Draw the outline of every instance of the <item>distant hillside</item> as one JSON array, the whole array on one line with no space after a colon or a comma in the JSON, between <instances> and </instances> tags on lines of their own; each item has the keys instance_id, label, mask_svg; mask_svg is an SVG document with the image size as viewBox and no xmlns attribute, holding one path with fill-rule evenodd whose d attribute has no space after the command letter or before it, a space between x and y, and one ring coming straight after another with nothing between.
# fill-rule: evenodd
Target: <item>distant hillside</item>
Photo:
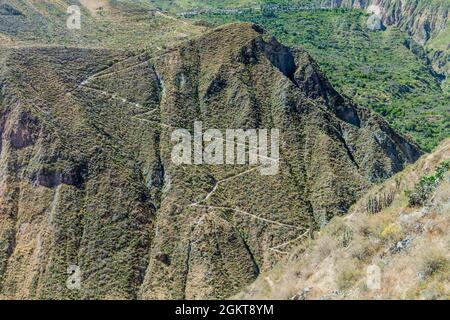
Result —
<instances>
[{"instance_id":1,"label":"distant hillside","mask_svg":"<svg viewBox=\"0 0 450 320\"><path fill-rule=\"evenodd\" d=\"M365 27L367 17L360 11L319 10L309 11L295 11L290 12L276 11L273 16L257 11L235 14L206 13L192 18L210 21L215 25L236 21L249 21L264 26L286 45L306 48L313 56L338 90L362 105L367 106L381 114L398 130L416 140L424 150L429 151L446 137L450 136L450 115L446 111L450 98L440 87L440 78L428 65L426 52L405 34L395 28L389 28L387 32L369 32ZM23 43L50 44L83 47L122 49L138 51L143 48L159 50L202 33L207 27L160 12L156 8L179 12L185 10L228 8L259 8L261 4L290 8L299 4L319 6L318 2L310 1L287 2L279 0L269 1L185 1L132 1L80 0L83 21L81 30L68 30L66 26L68 2L39 1L30 6L23 1L13 0L7 2L0 0L2 4L0 30L0 37L4 40L2 44L19 46ZM435 37L437 31L431 34L430 45L441 47L447 43L441 36ZM447 59L438 55L440 60ZM338 2L343 5L349 3ZM326 6L326 2L319 5Z\"/></svg>"},{"instance_id":2,"label":"distant hillside","mask_svg":"<svg viewBox=\"0 0 450 320\"><path fill-rule=\"evenodd\" d=\"M262 274L267 274L309 235L316 234L334 218L345 214L375 184L381 183L415 162L423 153L415 142L395 130L379 115L337 91L312 56L304 48L284 45L258 24L238 22L213 28L208 22L186 20L155 8L147 2L79 0L83 19L80 31L65 28L68 1L1 1L0 85L0 299L215 299L233 296L255 281ZM261 175L262 165L231 163L224 165L176 164L172 158L174 129L184 129L190 133L199 120L204 130L249 129L279 129L279 173L274 175ZM373 34L403 53L408 64L421 61L396 42L396 30L391 34ZM412 84L430 88L439 87L428 74L422 74L425 65L417 63L418 78ZM371 231L377 237L390 239L391 235L403 235L393 220L380 231ZM441 258L431 262L431 271L425 268L424 277L441 274ZM71 288L70 273L73 267L80 268L79 288ZM343 274L340 290L350 286L354 277L349 266L350 276ZM370 211L379 210L381 194L370 201ZM366 36L356 23L351 35ZM419 189L411 193L420 202L423 195ZM431 171L425 182L438 180ZM350 238L346 231L342 243L347 244ZM210 148L210 142L192 143ZM328 13L349 12L339 8ZM271 11L262 15L271 21Z\"/></svg>"},{"instance_id":3,"label":"distant hillside","mask_svg":"<svg viewBox=\"0 0 450 320\"><path fill-rule=\"evenodd\" d=\"M333 7L347 7L371 9L377 8L381 9L381 15L386 25L394 25L411 34L418 43L424 45L436 71L450 78L450 0L371 0L367 1L363 0L319 0L321 4ZM446 81L444 88L449 95L450 93L450 84Z\"/></svg>"},{"instance_id":4,"label":"distant hillside","mask_svg":"<svg viewBox=\"0 0 450 320\"><path fill-rule=\"evenodd\" d=\"M398 27L409 34L420 44L424 46L435 70L446 77L450 76L450 22L449 17L450 13L450 0L325 0L227 0L223 1L211 0L150 0L151 5L160 9L175 12L209 9L252 8L277 6L281 9L294 9L299 6L306 8L347 8L362 9L380 12L385 25ZM445 93L450 94L450 83L444 82Z\"/></svg>"},{"instance_id":5,"label":"distant hillside","mask_svg":"<svg viewBox=\"0 0 450 320\"><path fill-rule=\"evenodd\" d=\"M243 299L449 299L450 257L450 140L446 140L430 154L425 155L417 162L384 183L374 187L356 204L352 207L346 217L333 219L327 227L315 234L315 240L307 240L300 246L290 252L288 257L271 271L260 275L257 281L236 297Z\"/></svg>"}]
</instances>

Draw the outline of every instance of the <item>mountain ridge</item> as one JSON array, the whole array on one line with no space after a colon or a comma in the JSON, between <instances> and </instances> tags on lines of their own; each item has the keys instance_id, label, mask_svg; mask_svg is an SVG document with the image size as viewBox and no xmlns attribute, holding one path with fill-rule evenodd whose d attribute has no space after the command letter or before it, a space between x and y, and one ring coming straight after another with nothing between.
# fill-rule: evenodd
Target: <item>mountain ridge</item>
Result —
<instances>
[{"instance_id":1,"label":"mountain ridge","mask_svg":"<svg viewBox=\"0 0 450 320\"><path fill-rule=\"evenodd\" d=\"M342 215L367 187L390 176L418 158L421 153L415 144L393 131L381 117L346 100L335 91L306 52L286 48L256 25L243 23L225 26L161 52L128 53L123 51L55 47L3 49L0 169L2 173L0 236L3 250L0 255L1 292L4 298L65 298L176 299L223 298L238 292L244 284L251 283L259 273L270 268L285 253L276 251L280 243L290 242L310 228L319 228L335 215ZM171 147L170 132L175 128L190 128L199 120L208 128L281 128L281 174L263 178L250 166L203 167L174 165L170 160ZM83 275L81 290L66 289L67 268L78 264Z\"/></svg>"}]
</instances>

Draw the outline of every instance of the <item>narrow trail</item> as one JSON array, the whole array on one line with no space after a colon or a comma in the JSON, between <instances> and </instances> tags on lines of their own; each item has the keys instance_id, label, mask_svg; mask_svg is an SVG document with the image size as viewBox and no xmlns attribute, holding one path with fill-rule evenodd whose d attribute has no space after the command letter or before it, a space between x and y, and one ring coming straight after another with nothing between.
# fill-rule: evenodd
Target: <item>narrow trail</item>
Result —
<instances>
[{"instance_id":1,"label":"narrow trail","mask_svg":"<svg viewBox=\"0 0 450 320\"><path fill-rule=\"evenodd\" d=\"M122 97L118 96L114 94L111 94L105 91L92 87L84 85L83 84L83 88L94 91L98 92L103 95L107 96L112 99L120 101L124 103L132 105L139 108L143 108L144 106L138 103L135 103L128 100Z\"/></svg>"},{"instance_id":2,"label":"narrow trail","mask_svg":"<svg viewBox=\"0 0 450 320\"><path fill-rule=\"evenodd\" d=\"M240 176L242 176L246 174L261 168L261 166L256 166L258 167L255 167L240 173L224 179L217 181L215 185L211 191L201 200L194 203L190 204L190 206L196 206L208 200L215 192L221 183L234 179Z\"/></svg>"},{"instance_id":3,"label":"narrow trail","mask_svg":"<svg viewBox=\"0 0 450 320\"><path fill-rule=\"evenodd\" d=\"M153 57L150 58L139 62L120 69L111 71L106 71L116 66L117 64L122 63L131 58L128 58L117 63L107 69L103 70L100 72L91 76L86 80L85 79L84 84L86 84L93 79L111 75L116 74L120 72L126 71L134 68L148 64L152 59ZM135 57L137 56L132 56Z\"/></svg>"},{"instance_id":4,"label":"narrow trail","mask_svg":"<svg viewBox=\"0 0 450 320\"><path fill-rule=\"evenodd\" d=\"M230 210L238 214L250 217L250 218L265 222L265 223L277 225L281 227L305 231L300 236L296 238L270 248L269 250L282 254L287 254L289 253L279 249L282 248L301 239L307 235L309 231L303 228L277 221L265 218L243 210L236 208L221 206L215 206L202 204L209 200L215 193L219 187L222 184L252 172L261 168L261 165L249 169L234 175L217 181L211 191L202 199L187 206L192 207L204 208L208 210L213 209L226 210ZM132 102L124 98L100 89L94 88L87 85L98 76L110 75L127 69L122 69L104 74L104 70L98 74L94 74L81 83L77 88L82 88L95 91L112 99L138 107L143 108L141 104ZM159 109L156 108L141 114L132 116L132 119L149 123L153 125L158 125L170 129L177 129L170 125L165 124L159 121L141 118L141 116L150 115ZM198 220L193 225L192 230L194 230L205 218L208 214L202 214ZM215 138L224 142L232 142L238 145L247 146L243 144L236 141L231 141L223 138L215 137ZM258 155L258 157L273 161L280 161L282 160ZM150 60L145 61L130 67L131 68L146 63Z\"/></svg>"},{"instance_id":5,"label":"narrow trail","mask_svg":"<svg viewBox=\"0 0 450 320\"><path fill-rule=\"evenodd\" d=\"M106 76L112 75L141 66L148 64L150 61L161 58L170 54L174 51L160 49L153 52L151 56L143 61L138 62L117 70L107 71L134 58L138 58L143 56L147 53L144 53L128 57L115 63L112 65L88 77L76 86L75 90L83 86L87 85L95 79ZM162 51L162 54L154 55Z\"/></svg>"},{"instance_id":6,"label":"narrow trail","mask_svg":"<svg viewBox=\"0 0 450 320\"><path fill-rule=\"evenodd\" d=\"M263 10L263 6L253 6L251 7L240 7L217 9L202 9L186 11L177 13L177 16L186 18L200 15L205 14L212 14L233 15L240 14L253 11L260 12ZM266 7L268 7L273 13L280 12L285 13L295 11L308 11L327 10L331 10L334 8L332 6L314 5L288 5L284 6L280 5L270 5Z\"/></svg>"},{"instance_id":7,"label":"narrow trail","mask_svg":"<svg viewBox=\"0 0 450 320\"><path fill-rule=\"evenodd\" d=\"M244 175L249 173L260 168L260 166L258 166L245 171L227 178L217 181L215 185L211 191L201 200L193 203L188 206L190 206L208 209L215 209L230 210L242 215L245 215L258 220L262 221L266 223L273 224L283 227L305 231L300 236L296 238L275 246L269 249L276 252L284 254L288 254L288 252L281 251L279 249L291 243L298 241L307 235L309 231L309 229L300 228L300 227L261 217L246 211L236 208L219 206L205 205L200 204L206 201L215 193L218 188L220 184ZM193 230L204 220L207 214L202 214L198 220L194 223Z\"/></svg>"}]
</instances>

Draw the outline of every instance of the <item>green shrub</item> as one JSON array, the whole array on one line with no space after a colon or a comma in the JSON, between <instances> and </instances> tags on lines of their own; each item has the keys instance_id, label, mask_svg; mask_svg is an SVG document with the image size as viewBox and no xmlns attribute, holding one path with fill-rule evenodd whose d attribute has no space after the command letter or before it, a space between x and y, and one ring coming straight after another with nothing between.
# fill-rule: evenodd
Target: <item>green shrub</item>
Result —
<instances>
[{"instance_id":1,"label":"green shrub","mask_svg":"<svg viewBox=\"0 0 450 320\"><path fill-rule=\"evenodd\" d=\"M414 189L410 191L407 190L407 194L409 199L409 206L417 206L424 205L444 177L446 172L450 169L450 159L440 164L436 171L431 175L422 177L419 182L415 185Z\"/></svg>"}]
</instances>

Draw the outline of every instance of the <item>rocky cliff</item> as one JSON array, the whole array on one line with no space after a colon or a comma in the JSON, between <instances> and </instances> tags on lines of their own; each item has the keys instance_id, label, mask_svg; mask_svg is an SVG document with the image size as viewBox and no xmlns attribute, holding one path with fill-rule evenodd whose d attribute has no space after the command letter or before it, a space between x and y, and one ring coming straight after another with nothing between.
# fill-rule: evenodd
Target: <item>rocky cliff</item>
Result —
<instances>
[{"instance_id":1,"label":"rocky cliff","mask_svg":"<svg viewBox=\"0 0 450 320\"><path fill-rule=\"evenodd\" d=\"M148 1L142 0L138 1L126 0L115 1L103 0L86 0L74 1L62 0L58 1L48 0L33 1L11 0L0 0L0 35L1 45L17 46L44 45L52 45L91 48L110 48L120 50L138 51L142 48L156 50L173 44L205 31L205 28L186 22L182 22L151 7ZM69 18L79 17L80 24L78 28L67 28ZM68 8L73 5L77 6L78 10L68 12Z\"/></svg>"},{"instance_id":2,"label":"rocky cliff","mask_svg":"<svg viewBox=\"0 0 450 320\"><path fill-rule=\"evenodd\" d=\"M43 47L2 48L0 52L0 134L0 293L3 298L145 298L222 298L232 295L271 267L312 230L317 230L334 216L343 214L372 183L384 180L416 160L421 154L416 145L395 132L376 114L356 105L336 92L307 53L285 47L253 24L233 24L213 30L200 37L159 52L143 51L138 54L120 50ZM172 133L177 127L192 130L195 121L202 121L204 128L230 129L275 128L280 130L280 170L278 175L262 176L254 165L176 165L171 161ZM75 291L67 288L68 268L75 265L81 270L81 287Z\"/></svg>"}]
</instances>

